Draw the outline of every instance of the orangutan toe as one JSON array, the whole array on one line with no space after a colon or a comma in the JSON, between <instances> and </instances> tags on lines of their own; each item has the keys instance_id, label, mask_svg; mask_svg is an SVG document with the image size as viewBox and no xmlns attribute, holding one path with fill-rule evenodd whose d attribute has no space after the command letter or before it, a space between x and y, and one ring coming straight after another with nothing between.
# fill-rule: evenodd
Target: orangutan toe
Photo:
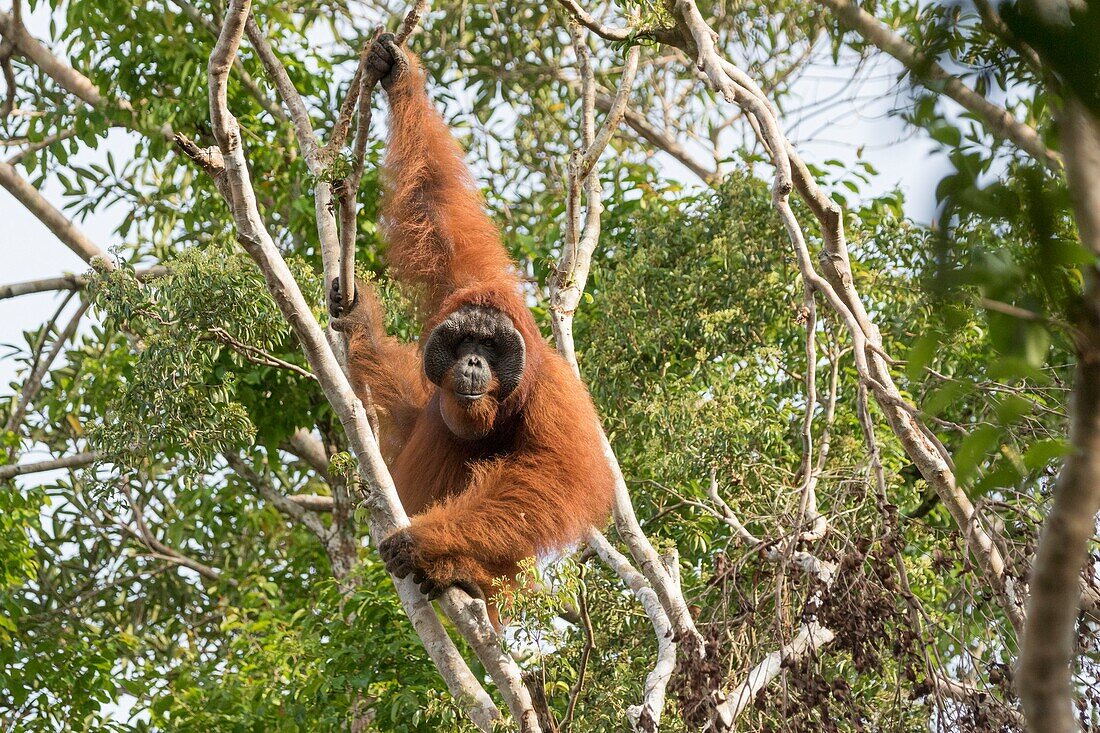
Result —
<instances>
[{"instance_id":1,"label":"orangutan toe","mask_svg":"<svg viewBox=\"0 0 1100 733\"><path fill-rule=\"evenodd\" d=\"M379 552L388 572L398 578L403 578L418 570L414 557L415 553L415 542L408 530L399 530L382 541L379 546Z\"/></svg>"}]
</instances>

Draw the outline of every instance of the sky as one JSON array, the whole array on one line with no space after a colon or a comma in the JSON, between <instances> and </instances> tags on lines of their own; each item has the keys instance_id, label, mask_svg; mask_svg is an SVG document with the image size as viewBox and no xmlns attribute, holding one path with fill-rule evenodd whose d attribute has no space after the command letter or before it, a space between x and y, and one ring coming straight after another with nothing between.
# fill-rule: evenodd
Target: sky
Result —
<instances>
[{"instance_id":1,"label":"sky","mask_svg":"<svg viewBox=\"0 0 1100 733\"><path fill-rule=\"evenodd\" d=\"M889 113L905 101L898 98L897 67L888 58L862 76L855 89L849 86L853 71L825 64L812 68L797 83L793 92L807 105L822 108L825 113L793 125L787 132L807 162L821 162L830 158L854 160L856 148L863 148L863 158L876 167L880 173L865 190L868 196L898 188L905 194L907 215L919 222L930 222L934 211L934 185L947 170L945 159L935 154L927 137L911 135L902 121ZM4 189L0 193L0 285L82 271L88 268ZM57 308L61 296L54 292L0 300L0 384L7 385L16 375L19 365L9 358L10 344L25 345L24 331L38 328ZM113 230L124 212L108 210L95 213L78 224L92 240L105 250L120 243ZM103 158L109 149L122 156L129 147L122 131L112 133L98 150L87 152L88 160ZM41 38L47 36L48 8L42 3L26 22L32 33ZM60 185L50 180L42 192L55 206L61 206ZM679 178L685 175L681 166L666 159L668 177Z\"/></svg>"}]
</instances>

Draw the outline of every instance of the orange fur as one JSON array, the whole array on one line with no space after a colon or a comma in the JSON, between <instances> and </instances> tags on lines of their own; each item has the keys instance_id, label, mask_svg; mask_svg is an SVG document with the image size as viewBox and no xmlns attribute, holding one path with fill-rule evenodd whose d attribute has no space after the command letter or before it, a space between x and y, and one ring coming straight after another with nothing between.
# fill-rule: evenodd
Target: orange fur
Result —
<instances>
[{"instance_id":1,"label":"orange fur","mask_svg":"<svg viewBox=\"0 0 1100 733\"><path fill-rule=\"evenodd\" d=\"M424 287L425 335L455 310L469 304L496 308L509 316L526 343L527 362L519 387L502 401L475 407L467 419L491 428L483 439L462 441L447 428L441 413L451 395L426 381L417 352L384 334L376 298L367 291L350 319L359 325L349 331L349 367L355 382L369 384L382 417L387 460L405 508L411 516L412 562L420 573L442 585L471 580L489 598L495 577L513 581L521 559L553 553L580 539L588 527L605 523L613 500L614 480L602 451L596 413L587 391L564 360L545 342L523 298L518 277L462 158L462 152L424 93L424 77L415 58L390 91L390 129L382 219L388 246L388 262L397 278Z\"/></svg>"}]
</instances>

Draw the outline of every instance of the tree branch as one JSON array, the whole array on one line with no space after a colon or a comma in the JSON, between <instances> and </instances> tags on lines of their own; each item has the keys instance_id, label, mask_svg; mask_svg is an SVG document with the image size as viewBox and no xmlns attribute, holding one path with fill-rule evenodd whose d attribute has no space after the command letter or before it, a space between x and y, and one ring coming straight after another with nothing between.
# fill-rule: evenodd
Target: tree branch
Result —
<instances>
[{"instance_id":1,"label":"tree branch","mask_svg":"<svg viewBox=\"0 0 1100 733\"><path fill-rule=\"evenodd\" d=\"M762 690L790 664L816 652L816 650L832 641L835 633L816 622L810 622L802 627L793 640L779 649L770 653L748 673L744 682L730 693L729 698L718 707L718 720L725 730L732 729L733 722Z\"/></svg>"},{"instance_id":2,"label":"tree branch","mask_svg":"<svg viewBox=\"0 0 1100 733\"><path fill-rule=\"evenodd\" d=\"M69 339L74 335L81 320L89 308L90 303L86 301L81 303L66 326L57 336L47 357L38 363L36 367L27 378L22 386L19 399L4 427L4 432L18 432L28 406L37 395L42 385L43 379L56 359L60 355Z\"/></svg>"},{"instance_id":3,"label":"tree branch","mask_svg":"<svg viewBox=\"0 0 1100 733\"><path fill-rule=\"evenodd\" d=\"M574 152L571 158L567 186L567 208L561 259L550 281L551 315L557 349L580 377L572 333L572 322L583 291L594 250L598 243L602 210L602 192L597 175L593 175L595 160L586 176L581 176L580 162L593 147L598 137L595 127L595 104L596 88L585 42L575 27L570 28L581 78L581 149ZM636 516L625 481L613 450L601 428L602 448L616 482L613 512L617 530L659 602L680 643L690 654L701 657L705 654L705 643L694 624L681 590L642 530ZM627 78L624 70L624 79L615 98L626 100L633 80L633 71ZM582 230L580 205L582 184L585 192L585 220ZM610 115L605 121L606 129L612 129ZM628 55L628 67L638 62ZM629 564L617 568L625 571ZM674 648L666 653L676 654Z\"/></svg>"},{"instance_id":4,"label":"tree branch","mask_svg":"<svg viewBox=\"0 0 1100 733\"><path fill-rule=\"evenodd\" d=\"M1095 531L1096 514L1100 507L1100 272L1094 262L1085 266L1085 288L1078 310L1077 362L1070 406L1069 438L1073 451L1066 457L1054 488L1053 503L1041 533L1038 550L1031 571L1028 619L1022 641L1018 678L1020 694L1031 730L1047 733L1068 733L1079 730L1074 703L1073 661L1077 651L1076 624L1081 586L1081 571L1087 560L1087 547ZM1070 96L1062 112L1060 130L1066 154L1067 176L1081 241L1094 255L1100 257L1100 123L1077 98Z\"/></svg>"},{"instance_id":5,"label":"tree branch","mask_svg":"<svg viewBox=\"0 0 1100 733\"><path fill-rule=\"evenodd\" d=\"M779 128L775 112L756 83L750 77L727 60L719 56L713 41L715 36L692 0L676 0L673 9L684 38L690 40L684 48L696 61L711 86L754 118L759 139L772 157L776 170L772 201L791 239L803 279L821 294L845 324L853 340L853 356L861 383L870 389L886 415L888 423L926 480L933 486L965 536L971 552L1014 628L1021 629L1023 615L1014 580L1006 573L1005 561L989 529L981 524L968 497L957 484L951 462L943 446L902 397L891 376L877 327L873 324L856 291L844 237L842 209L819 188L808 169ZM815 270L802 229L788 201L792 183L820 224L824 248L820 258L825 278Z\"/></svg>"},{"instance_id":6,"label":"tree branch","mask_svg":"<svg viewBox=\"0 0 1100 733\"><path fill-rule=\"evenodd\" d=\"M666 131L658 129L643 115L627 107L624 111L623 121L640 137L674 158L693 173L703 182L709 185L715 185L720 179L720 173L715 169L709 169L694 158L689 151ZM605 113L612 109L613 97L599 92L596 97L596 106Z\"/></svg>"},{"instance_id":7,"label":"tree branch","mask_svg":"<svg viewBox=\"0 0 1100 733\"><path fill-rule=\"evenodd\" d=\"M212 582L220 582L222 573L216 569L195 560L160 542L148 528L142 511L131 490L126 485L120 488L128 500L137 528L136 530L124 522L118 522L119 526L140 541L153 552L156 557L190 569ZM235 585L235 580L230 582Z\"/></svg>"},{"instance_id":8,"label":"tree branch","mask_svg":"<svg viewBox=\"0 0 1100 733\"><path fill-rule=\"evenodd\" d=\"M98 259L106 269L110 270L116 267L114 259L96 245L79 229L23 178L13 166L5 162L0 162L0 185L6 189L71 250L88 263Z\"/></svg>"},{"instance_id":9,"label":"tree branch","mask_svg":"<svg viewBox=\"0 0 1100 733\"><path fill-rule=\"evenodd\" d=\"M364 503L370 510L370 530L375 543L409 523L370 429L362 405L355 396L330 347L261 218L248 171L237 122L227 107L226 78L243 33L250 8L250 0L232 0L209 65L211 117L224 168L226 197L240 241L262 270L273 298L298 337L312 369L342 425L359 463L359 473L367 492ZM410 578L395 582L404 607L452 693L478 727L488 732L500 714L451 642L429 603L424 599ZM515 662L501 651L482 602L473 600L455 588L444 593L442 604L499 685L517 720L525 731L538 731L538 725Z\"/></svg>"},{"instance_id":10,"label":"tree branch","mask_svg":"<svg viewBox=\"0 0 1100 733\"><path fill-rule=\"evenodd\" d=\"M110 105L93 82L57 57L43 44L29 34L21 22L11 13L0 13L0 36L12 43L19 52L62 87L94 108L103 108ZM129 103L123 102L117 105L127 110L131 109Z\"/></svg>"},{"instance_id":11,"label":"tree branch","mask_svg":"<svg viewBox=\"0 0 1100 733\"><path fill-rule=\"evenodd\" d=\"M662 602L645 576L638 572L630 563L607 539L603 534L594 529L589 532L586 541L596 552L604 563L615 572L630 588L650 619L658 644L657 662L646 678L644 697L641 704L628 707L627 714L634 731L657 731L664 706L666 688L676 665L677 644L674 630Z\"/></svg>"},{"instance_id":12,"label":"tree branch","mask_svg":"<svg viewBox=\"0 0 1100 733\"><path fill-rule=\"evenodd\" d=\"M26 157L61 141L72 138L76 135L76 129L70 128L60 132L49 135L34 143L28 143L26 147L11 157L7 159L7 163L12 166L16 166ZM4 116L0 114L0 119Z\"/></svg>"},{"instance_id":13,"label":"tree branch","mask_svg":"<svg viewBox=\"0 0 1100 733\"><path fill-rule=\"evenodd\" d=\"M1035 129L1017 120L1006 110L990 102L947 71L933 59L850 0L820 0L820 4L832 10L844 24L881 50L898 60L917 79L930 88L941 89L943 94L952 99L981 120L988 131L998 137L1012 141L1015 145L1052 171L1061 172L1063 163L1061 154L1048 149Z\"/></svg>"},{"instance_id":14,"label":"tree branch","mask_svg":"<svg viewBox=\"0 0 1100 733\"><path fill-rule=\"evenodd\" d=\"M96 452L86 452L64 457L31 463L0 466L0 481L5 481L14 477L60 469L68 469L84 467L101 459L102 455Z\"/></svg>"}]
</instances>

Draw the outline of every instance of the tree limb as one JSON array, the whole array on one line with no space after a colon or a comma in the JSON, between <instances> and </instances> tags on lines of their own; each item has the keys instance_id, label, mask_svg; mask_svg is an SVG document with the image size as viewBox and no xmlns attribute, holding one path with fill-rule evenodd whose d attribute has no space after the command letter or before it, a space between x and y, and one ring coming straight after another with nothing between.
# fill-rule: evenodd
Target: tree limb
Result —
<instances>
[{"instance_id":1,"label":"tree limb","mask_svg":"<svg viewBox=\"0 0 1100 733\"><path fill-rule=\"evenodd\" d=\"M659 129L648 121L647 117L627 107L624 112L623 121L640 137L674 158L706 184L714 186L721 178L719 171L710 169L695 159L690 152L666 131ZM606 113L611 110L614 97L599 92L596 97L596 106Z\"/></svg>"},{"instance_id":2,"label":"tree limb","mask_svg":"<svg viewBox=\"0 0 1100 733\"><path fill-rule=\"evenodd\" d=\"M60 469L68 469L84 467L101 459L102 455L96 452L85 452L60 458L31 463L0 466L0 481L5 481L14 477Z\"/></svg>"},{"instance_id":3,"label":"tree limb","mask_svg":"<svg viewBox=\"0 0 1100 733\"><path fill-rule=\"evenodd\" d=\"M692 0L677 0L672 9L683 30L682 36L690 41L684 50L695 58L707 81L728 100L742 107L756 122L757 133L776 166L772 200L793 244L801 276L817 290L842 320L853 340L853 355L860 380L876 398L896 436L929 484L933 486L963 533L977 565L995 591L995 596L1016 631L1022 628L1023 614L1014 579L1006 573L1005 561L988 527L982 525L968 496L959 488L947 451L932 432L919 420L919 412L904 401L890 374L888 360L884 357L880 335L856 292L844 237L842 209L819 188L806 166L781 131L774 111L757 84L745 73L719 55L713 43L714 35ZM820 224L824 247L820 257L824 278L814 268L804 235L788 199L792 184Z\"/></svg>"},{"instance_id":4,"label":"tree limb","mask_svg":"<svg viewBox=\"0 0 1100 733\"><path fill-rule=\"evenodd\" d=\"M197 561L160 542L147 526L142 509L128 487L122 485L122 491L128 500L137 528L136 530L125 522L118 522L120 527L136 538L152 551L156 557L190 569L212 582L219 582L223 576L219 570ZM235 585L235 580L230 582Z\"/></svg>"},{"instance_id":5,"label":"tree limb","mask_svg":"<svg viewBox=\"0 0 1100 733\"><path fill-rule=\"evenodd\" d=\"M913 76L927 86L939 90L981 120L988 131L998 137L1009 140L1036 160L1054 172L1061 172L1063 164L1062 156L1046 147L1035 129L1015 119L1007 110L992 103L951 74L929 56L850 0L819 0L821 4L832 10L844 24L881 50L898 60Z\"/></svg>"},{"instance_id":6,"label":"tree limb","mask_svg":"<svg viewBox=\"0 0 1100 733\"><path fill-rule=\"evenodd\" d=\"M627 558L612 545L603 534L594 529L589 532L586 541L606 564L627 584L645 611L654 630L658 645L657 662L646 678L644 697L641 704L629 706L627 714L633 730L650 732L658 729L664 705L667 686L676 665L677 647L674 630L662 602L647 579L632 566Z\"/></svg>"},{"instance_id":7,"label":"tree limb","mask_svg":"<svg viewBox=\"0 0 1100 733\"><path fill-rule=\"evenodd\" d=\"M1085 289L1078 309L1077 361L1070 407L1069 435L1072 452L1066 457L1054 488L1053 504L1044 523L1031 573L1027 623L1022 641L1018 677L1019 691L1031 729L1048 733L1068 733L1080 730L1074 707L1073 661L1077 651L1076 624L1081 588L1081 571L1087 560L1087 546L1095 531L1096 514L1100 507L1100 272L1094 263L1085 266ZM1067 176L1081 241L1096 256L1100 256L1100 123L1076 97L1067 98L1060 126L1066 153Z\"/></svg>"},{"instance_id":8,"label":"tree limb","mask_svg":"<svg viewBox=\"0 0 1100 733\"><path fill-rule=\"evenodd\" d=\"M47 357L37 364L35 368L23 383L20 393L19 400L9 417L4 427L4 432L18 432L29 403L37 396L45 376L54 362L61 353L69 340L74 335L81 320L89 308L90 303L86 301L81 303L66 326L57 336Z\"/></svg>"},{"instance_id":9,"label":"tree limb","mask_svg":"<svg viewBox=\"0 0 1100 733\"><path fill-rule=\"evenodd\" d=\"M226 198L236 226L238 239L263 271L271 295L297 335L313 371L341 423L359 463L359 473L367 492L364 503L370 510L371 535L377 543L408 522L364 412L334 354L262 220L252 186L237 122L227 107L226 78L244 31L250 8L250 0L232 0L208 68L212 125L224 165ZM489 731L500 714L451 642L430 605L409 577L396 583L401 600L425 646L455 698L479 728ZM499 685L518 723L527 731L539 731L530 700L514 661L502 653L482 603L452 588L444 594L442 604Z\"/></svg>"},{"instance_id":10,"label":"tree limb","mask_svg":"<svg viewBox=\"0 0 1100 733\"><path fill-rule=\"evenodd\" d=\"M22 177L13 166L5 162L0 162L0 185L6 189L71 250L87 262L100 261L103 267L109 270L116 268L114 260L94 243L90 239Z\"/></svg>"}]
</instances>

